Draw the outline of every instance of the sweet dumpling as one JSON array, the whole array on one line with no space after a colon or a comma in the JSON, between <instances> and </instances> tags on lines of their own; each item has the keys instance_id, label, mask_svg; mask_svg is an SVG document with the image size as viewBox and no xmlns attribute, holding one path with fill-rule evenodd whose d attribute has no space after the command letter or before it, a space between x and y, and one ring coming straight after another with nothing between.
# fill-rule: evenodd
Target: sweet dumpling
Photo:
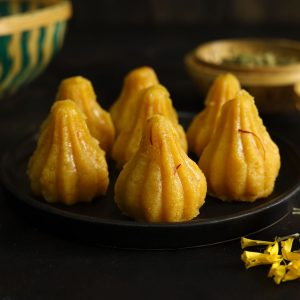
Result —
<instances>
[{"instance_id":1,"label":"sweet dumpling","mask_svg":"<svg viewBox=\"0 0 300 300\"><path fill-rule=\"evenodd\" d=\"M91 136L85 121L85 117L76 104L72 100L56 101L52 107L49 117L42 126L38 140L37 147L29 161L28 171L32 192L38 196L43 196L46 201L51 203L60 202L69 205L79 202L89 202L96 196L105 194L109 181L107 164L105 158L105 152L100 148L96 139Z\"/></svg>"},{"instance_id":2,"label":"sweet dumpling","mask_svg":"<svg viewBox=\"0 0 300 300\"><path fill-rule=\"evenodd\" d=\"M199 157L212 136L214 134L223 104L229 100L233 99L241 88L238 80L233 74L227 73L229 74L223 74L217 77L213 83L208 93L207 97L205 101L205 107L203 111L196 115L187 131L187 136L189 148L192 151Z\"/></svg>"},{"instance_id":3,"label":"sweet dumpling","mask_svg":"<svg viewBox=\"0 0 300 300\"><path fill-rule=\"evenodd\" d=\"M148 118L149 118L155 114L160 114L170 119L177 133L181 145L185 152L187 149L187 143L184 130L178 122L177 114L173 107L168 91L161 85L155 85L143 90L140 94L137 104L137 109L135 115L132 115L130 123L120 131L113 146L112 153L112 157L116 162L118 167L123 166L133 155L138 149L142 136L143 129Z\"/></svg>"},{"instance_id":4,"label":"sweet dumpling","mask_svg":"<svg viewBox=\"0 0 300 300\"><path fill-rule=\"evenodd\" d=\"M187 156L180 143L177 132L170 120L163 116L159 115L155 115L147 120L144 130L142 140L136 153L124 167L120 173L115 185L115 201L123 213L137 220L142 220L150 222L177 222L191 220L199 214L200 207L204 204L207 187L205 177L195 162L194 162Z\"/></svg>"},{"instance_id":5,"label":"sweet dumpling","mask_svg":"<svg viewBox=\"0 0 300 300\"><path fill-rule=\"evenodd\" d=\"M110 109L111 116L116 128L117 133L125 127L130 121L135 112L140 91L151 86L159 83L158 79L154 70L149 67L145 66L143 67L137 68L131 71L125 78L121 92L120 96L113 104Z\"/></svg>"},{"instance_id":6,"label":"sweet dumpling","mask_svg":"<svg viewBox=\"0 0 300 300\"><path fill-rule=\"evenodd\" d=\"M269 135L260 118L253 99L246 91L241 90L234 99L224 104L218 125L214 135L208 144L199 160L199 165L206 177L208 185L208 192L216 197L226 201L247 201L252 202L259 198L264 198L271 194L274 188L275 181L280 168L280 156L278 148Z\"/></svg>"},{"instance_id":7,"label":"sweet dumpling","mask_svg":"<svg viewBox=\"0 0 300 300\"><path fill-rule=\"evenodd\" d=\"M56 99L59 100L69 99L74 101L85 115L87 117L86 122L90 132L100 143L100 147L107 153L111 153L110 152L115 136L115 131L114 126L109 113L103 109L102 109L96 99L96 95L94 91L93 87L90 81L85 78L80 76L72 77L63 80L60 84Z\"/></svg>"}]
</instances>

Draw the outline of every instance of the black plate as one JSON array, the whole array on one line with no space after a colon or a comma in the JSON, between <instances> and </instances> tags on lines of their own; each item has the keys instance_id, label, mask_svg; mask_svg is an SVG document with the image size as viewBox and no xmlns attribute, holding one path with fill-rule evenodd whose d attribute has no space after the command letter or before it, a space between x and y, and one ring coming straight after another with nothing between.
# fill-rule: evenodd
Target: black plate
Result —
<instances>
[{"instance_id":1,"label":"black plate","mask_svg":"<svg viewBox=\"0 0 300 300\"><path fill-rule=\"evenodd\" d=\"M58 204L49 204L31 194L26 173L27 162L35 147L36 142L34 138L28 139L4 155L2 159L1 175L3 184L7 190L30 209L30 216L36 216L38 224L44 225L53 230L70 236L104 245L128 248L146 248L150 249L173 248L181 248L207 245L226 241L261 230L275 223L287 215L289 211L289 200L300 188L300 162L299 155L290 144L277 137L275 140L280 149L282 164L274 192L267 198L258 200L254 203L225 203L212 197L208 196L199 216L190 222L167 224L169 223L158 223L154 224L137 222L122 215L114 203L113 198L113 188L118 172L110 165L110 182L109 190L106 196L102 198L96 198L91 204L77 204L70 207ZM189 118L184 118L187 123Z\"/></svg>"}]
</instances>

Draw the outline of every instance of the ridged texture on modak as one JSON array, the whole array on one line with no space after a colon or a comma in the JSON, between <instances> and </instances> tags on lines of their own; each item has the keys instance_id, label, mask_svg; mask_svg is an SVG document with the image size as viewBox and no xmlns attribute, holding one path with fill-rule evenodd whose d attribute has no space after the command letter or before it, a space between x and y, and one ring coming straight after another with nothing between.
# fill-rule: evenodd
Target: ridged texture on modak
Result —
<instances>
[{"instance_id":1,"label":"ridged texture on modak","mask_svg":"<svg viewBox=\"0 0 300 300\"><path fill-rule=\"evenodd\" d=\"M217 77L210 88L207 97L205 101L205 107L203 111L196 115L188 129L187 134L189 149L195 153L199 157L212 136L214 134L223 104L229 100L233 99L241 88L238 80L233 74L227 73L229 74L223 74Z\"/></svg>"},{"instance_id":2,"label":"ridged texture on modak","mask_svg":"<svg viewBox=\"0 0 300 300\"><path fill-rule=\"evenodd\" d=\"M44 197L47 202L60 202L69 205L79 202L89 202L96 196L105 194L109 181L107 164L105 158L105 152L100 148L96 139L91 136L85 121L85 117L76 104L72 100L56 101L52 108L49 116L42 126L38 140L37 147L29 162L28 169L32 192L36 195Z\"/></svg>"},{"instance_id":3,"label":"ridged texture on modak","mask_svg":"<svg viewBox=\"0 0 300 300\"><path fill-rule=\"evenodd\" d=\"M272 193L274 186L280 167L280 156L278 148L269 135L259 115L253 99L246 91L241 90L234 99L224 104L218 125L214 135L204 150L199 162L199 166L203 171L207 180L209 193L223 200L233 201L235 200L251 202L259 198L266 197Z\"/></svg>"},{"instance_id":4,"label":"ridged texture on modak","mask_svg":"<svg viewBox=\"0 0 300 300\"><path fill-rule=\"evenodd\" d=\"M187 143L184 130L178 122L177 114L173 107L168 91L162 85L155 85L143 90L140 95L140 98L137 103L137 109L135 115L132 115L129 124L120 131L113 146L112 153L112 157L116 162L118 167L123 166L134 154L138 149L142 136L143 129L148 118L156 114L159 114L169 118L175 128L181 145L185 152L187 149Z\"/></svg>"},{"instance_id":5,"label":"ridged texture on modak","mask_svg":"<svg viewBox=\"0 0 300 300\"><path fill-rule=\"evenodd\" d=\"M57 95L57 100L61 100L68 99L73 100L80 108L87 118L86 121L90 132L100 143L101 148L109 154L115 137L115 131L114 126L109 113L103 109L102 109L96 99L96 95L94 91L93 87L90 81L80 76L68 78L61 82Z\"/></svg>"},{"instance_id":6,"label":"ridged texture on modak","mask_svg":"<svg viewBox=\"0 0 300 300\"><path fill-rule=\"evenodd\" d=\"M117 133L118 132L127 126L135 112L140 91L151 86L159 83L158 79L154 70L149 67L145 66L143 67L137 68L131 71L125 78L121 92L118 98L111 107L110 110L111 116L116 128Z\"/></svg>"},{"instance_id":7,"label":"ridged texture on modak","mask_svg":"<svg viewBox=\"0 0 300 300\"><path fill-rule=\"evenodd\" d=\"M123 213L138 220L142 220L150 222L177 222L191 220L199 214L200 207L204 204L207 187L205 177L195 162L190 159L183 150L178 138L177 132L170 120L163 116L159 115L155 115L146 122L141 143L138 150L128 163L124 167L116 181L115 190L115 201Z\"/></svg>"}]
</instances>

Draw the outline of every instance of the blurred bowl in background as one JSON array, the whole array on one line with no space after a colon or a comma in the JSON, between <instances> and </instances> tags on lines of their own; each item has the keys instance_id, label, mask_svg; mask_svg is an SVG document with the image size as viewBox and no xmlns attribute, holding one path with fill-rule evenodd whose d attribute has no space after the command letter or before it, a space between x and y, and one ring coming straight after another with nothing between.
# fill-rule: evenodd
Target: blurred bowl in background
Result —
<instances>
[{"instance_id":1,"label":"blurred bowl in background","mask_svg":"<svg viewBox=\"0 0 300 300\"><path fill-rule=\"evenodd\" d=\"M0 0L0 99L13 93L21 86L30 82L42 72L54 56L62 46L66 30L67 20L71 17L72 11L71 1L66 0Z\"/></svg>"},{"instance_id":2,"label":"blurred bowl in background","mask_svg":"<svg viewBox=\"0 0 300 300\"><path fill-rule=\"evenodd\" d=\"M185 56L185 65L189 74L195 82L199 90L203 96L207 93L209 87L214 78L220 74L229 72L235 74L240 81L243 88L250 92L254 97L259 110L263 113L274 113L292 111L296 109L300 109L300 42L290 40L276 39L232 39L230 40L222 40L209 42L201 45Z\"/></svg>"}]
</instances>

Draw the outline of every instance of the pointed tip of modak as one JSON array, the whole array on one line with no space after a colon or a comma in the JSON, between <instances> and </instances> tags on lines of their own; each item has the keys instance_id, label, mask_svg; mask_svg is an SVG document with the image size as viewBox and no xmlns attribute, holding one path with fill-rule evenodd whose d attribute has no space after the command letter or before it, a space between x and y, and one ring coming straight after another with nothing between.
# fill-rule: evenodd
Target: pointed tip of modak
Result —
<instances>
[{"instance_id":1,"label":"pointed tip of modak","mask_svg":"<svg viewBox=\"0 0 300 300\"><path fill-rule=\"evenodd\" d=\"M96 99L96 95L92 84L91 81L84 77L80 76L74 76L62 80L59 86L58 91L56 96L56 100L59 100L70 99L76 102L77 102L83 97L82 94L84 94L88 95L88 98L95 99Z\"/></svg>"},{"instance_id":2,"label":"pointed tip of modak","mask_svg":"<svg viewBox=\"0 0 300 300\"><path fill-rule=\"evenodd\" d=\"M163 86L159 84L155 84L155 85L149 87L144 90L142 96L143 99L154 100L158 100L162 99L169 98L170 95L167 89Z\"/></svg>"},{"instance_id":3,"label":"pointed tip of modak","mask_svg":"<svg viewBox=\"0 0 300 300\"><path fill-rule=\"evenodd\" d=\"M214 84L230 84L237 88L239 91L240 87L240 83L238 79L234 74L230 73L222 73L224 74L220 74L214 81Z\"/></svg>"},{"instance_id":4,"label":"pointed tip of modak","mask_svg":"<svg viewBox=\"0 0 300 300\"><path fill-rule=\"evenodd\" d=\"M79 75L75 76L74 76L63 79L60 84L60 88L66 86L70 87L75 86L88 86L88 87L92 86L92 85L91 81L84 77Z\"/></svg>"},{"instance_id":5,"label":"pointed tip of modak","mask_svg":"<svg viewBox=\"0 0 300 300\"><path fill-rule=\"evenodd\" d=\"M69 109L69 108L78 110L78 107L75 102L69 99L64 99L66 100L59 100L53 103L52 107L51 108L51 112L55 111L59 109L65 109L65 108Z\"/></svg>"},{"instance_id":6,"label":"pointed tip of modak","mask_svg":"<svg viewBox=\"0 0 300 300\"><path fill-rule=\"evenodd\" d=\"M236 95L235 99L238 99L240 101L252 101L252 102L254 101L254 97L248 92L245 90L243 89L239 91Z\"/></svg>"},{"instance_id":7,"label":"pointed tip of modak","mask_svg":"<svg viewBox=\"0 0 300 300\"><path fill-rule=\"evenodd\" d=\"M230 100L226 103L225 103L223 107L224 109L228 109L230 107L244 105L254 107L256 108L254 100L254 97L249 94L246 90L240 90L233 99Z\"/></svg>"},{"instance_id":8,"label":"pointed tip of modak","mask_svg":"<svg viewBox=\"0 0 300 300\"><path fill-rule=\"evenodd\" d=\"M78 114L82 116L82 118L86 119L85 115L82 113L78 106L74 101L67 99L65 100L59 100L55 102L54 103L51 108L51 115L62 115L62 116L70 114Z\"/></svg>"},{"instance_id":9,"label":"pointed tip of modak","mask_svg":"<svg viewBox=\"0 0 300 300\"><path fill-rule=\"evenodd\" d=\"M162 115L156 114L147 120L144 131L144 134L142 140L142 144L149 144L149 142L152 146L158 144L159 144L168 137L173 138L174 136L176 140L178 139L178 135L174 127L169 119Z\"/></svg>"},{"instance_id":10,"label":"pointed tip of modak","mask_svg":"<svg viewBox=\"0 0 300 300\"><path fill-rule=\"evenodd\" d=\"M63 79L62 82L72 81L73 82L91 82L88 79L83 76L79 75L74 75L76 76L73 76Z\"/></svg>"},{"instance_id":11,"label":"pointed tip of modak","mask_svg":"<svg viewBox=\"0 0 300 300\"><path fill-rule=\"evenodd\" d=\"M238 79L237 78L234 74L227 72L229 73L224 73L219 75L216 80L231 80L235 82L239 83Z\"/></svg>"},{"instance_id":12,"label":"pointed tip of modak","mask_svg":"<svg viewBox=\"0 0 300 300\"><path fill-rule=\"evenodd\" d=\"M148 82L153 84L159 82L156 74L153 68L152 68L148 66L141 66L143 67L136 68L129 72L126 77L125 80L127 83L131 83L136 84L142 82Z\"/></svg>"},{"instance_id":13,"label":"pointed tip of modak","mask_svg":"<svg viewBox=\"0 0 300 300\"><path fill-rule=\"evenodd\" d=\"M225 74L220 74L213 82L210 88L205 101L206 104L211 103L222 101L223 103L235 97L238 92L240 91L241 87L240 83L236 76L231 73L223 73Z\"/></svg>"},{"instance_id":14,"label":"pointed tip of modak","mask_svg":"<svg viewBox=\"0 0 300 300\"><path fill-rule=\"evenodd\" d=\"M155 74L155 73L154 69L149 66L140 66L142 67L138 67L130 71L127 76L136 76L134 75L139 76L148 76L151 72L151 74Z\"/></svg>"}]
</instances>

